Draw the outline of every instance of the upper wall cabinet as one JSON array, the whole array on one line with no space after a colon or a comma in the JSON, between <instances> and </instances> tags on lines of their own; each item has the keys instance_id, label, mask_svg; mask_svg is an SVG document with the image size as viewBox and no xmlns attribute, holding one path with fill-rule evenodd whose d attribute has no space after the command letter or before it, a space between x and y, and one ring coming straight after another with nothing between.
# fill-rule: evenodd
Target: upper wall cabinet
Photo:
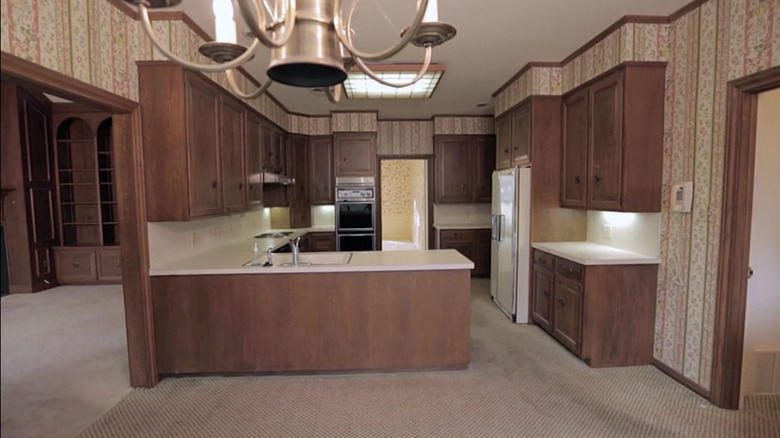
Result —
<instances>
[{"instance_id":1,"label":"upper wall cabinet","mask_svg":"<svg viewBox=\"0 0 780 438\"><path fill-rule=\"evenodd\" d=\"M576 89L564 96L563 111L562 206L604 210L639 212L658 212L661 208L661 190L663 143L665 63L643 63L624 63Z\"/></svg>"},{"instance_id":2,"label":"upper wall cabinet","mask_svg":"<svg viewBox=\"0 0 780 438\"><path fill-rule=\"evenodd\" d=\"M334 147L334 173L336 177L347 176L374 176L376 172L376 133L337 133L333 135Z\"/></svg>"},{"instance_id":3,"label":"upper wall cabinet","mask_svg":"<svg viewBox=\"0 0 780 438\"><path fill-rule=\"evenodd\" d=\"M435 184L434 203L474 203L491 202L492 190L492 184L491 179L495 161L495 137L478 135L445 135L436 137L434 141L435 165Z\"/></svg>"},{"instance_id":4,"label":"upper wall cabinet","mask_svg":"<svg viewBox=\"0 0 780 438\"><path fill-rule=\"evenodd\" d=\"M191 72L169 62L139 62L139 98L141 106L147 215L148 221L184 221L196 218L238 212L245 210L243 148L244 124L243 105L218 86L200 74Z\"/></svg>"},{"instance_id":5,"label":"upper wall cabinet","mask_svg":"<svg viewBox=\"0 0 780 438\"><path fill-rule=\"evenodd\" d=\"M262 166L263 162L262 157L263 152L262 143L262 121L261 117L253 112L245 111L244 116L245 135L244 140L245 148L244 153L245 157L246 191L246 199L247 209L252 210L262 208L263 198L262 175Z\"/></svg>"},{"instance_id":6,"label":"upper wall cabinet","mask_svg":"<svg viewBox=\"0 0 780 438\"><path fill-rule=\"evenodd\" d=\"M515 166L522 166L531 163L531 101L527 100L513 110L499 117L496 121L496 169L504 169Z\"/></svg>"}]
</instances>

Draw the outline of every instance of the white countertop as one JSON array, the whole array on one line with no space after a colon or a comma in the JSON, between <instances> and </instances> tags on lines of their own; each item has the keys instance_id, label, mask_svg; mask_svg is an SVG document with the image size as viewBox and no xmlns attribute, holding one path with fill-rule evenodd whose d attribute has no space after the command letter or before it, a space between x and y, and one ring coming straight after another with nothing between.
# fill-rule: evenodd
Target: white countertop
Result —
<instances>
[{"instance_id":1,"label":"white countertop","mask_svg":"<svg viewBox=\"0 0 780 438\"><path fill-rule=\"evenodd\" d=\"M317 265L281 267L242 266L253 259L253 244L257 241L281 246L289 241L288 237L283 239L247 239L221 246L206 252L172 262L160 267L150 269L150 276L244 274L290 273L355 272L398 271L449 270L473 269L474 263L455 250L401 251L383 251L353 252L349 264L339 265ZM260 259L265 260L265 247L260 245Z\"/></svg>"},{"instance_id":2,"label":"white countertop","mask_svg":"<svg viewBox=\"0 0 780 438\"><path fill-rule=\"evenodd\" d=\"M587 242L537 242L532 244L532 247L583 265L622 265L645 264L656 264L660 263L660 259L653 257L608 246Z\"/></svg>"},{"instance_id":3,"label":"white countertop","mask_svg":"<svg viewBox=\"0 0 780 438\"><path fill-rule=\"evenodd\" d=\"M458 223L450 224L444 224L434 223L433 227L437 229L443 230L450 229L490 229L492 225L488 224L456 224Z\"/></svg>"}]
</instances>

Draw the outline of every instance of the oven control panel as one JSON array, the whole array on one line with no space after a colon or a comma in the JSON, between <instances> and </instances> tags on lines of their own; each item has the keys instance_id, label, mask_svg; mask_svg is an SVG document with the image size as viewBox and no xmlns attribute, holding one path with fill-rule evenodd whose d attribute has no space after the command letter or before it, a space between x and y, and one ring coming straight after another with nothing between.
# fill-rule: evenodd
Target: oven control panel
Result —
<instances>
[{"instance_id":1,"label":"oven control panel","mask_svg":"<svg viewBox=\"0 0 780 438\"><path fill-rule=\"evenodd\" d=\"M374 188L336 188L336 201L367 201L374 200Z\"/></svg>"}]
</instances>

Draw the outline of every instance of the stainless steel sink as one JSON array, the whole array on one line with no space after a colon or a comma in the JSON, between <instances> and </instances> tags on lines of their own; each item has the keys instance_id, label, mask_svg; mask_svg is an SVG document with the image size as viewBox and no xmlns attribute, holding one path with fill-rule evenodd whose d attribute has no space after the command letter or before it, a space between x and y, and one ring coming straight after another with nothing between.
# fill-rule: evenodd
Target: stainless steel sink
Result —
<instances>
[{"instance_id":1,"label":"stainless steel sink","mask_svg":"<svg viewBox=\"0 0 780 438\"><path fill-rule=\"evenodd\" d=\"M314 253L300 253L298 266L293 263L292 253L274 253L272 257L272 265L266 265L267 259L266 255L261 256L244 264L243 266L262 266L285 267L301 267L331 265L344 265L349 264L352 256L352 252L318 252Z\"/></svg>"},{"instance_id":2,"label":"stainless steel sink","mask_svg":"<svg viewBox=\"0 0 780 438\"><path fill-rule=\"evenodd\" d=\"M284 238L294 233L291 231L285 231L283 232L273 232L263 233L259 235L253 236L256 238Z\"/></svg>"}]
</instances>

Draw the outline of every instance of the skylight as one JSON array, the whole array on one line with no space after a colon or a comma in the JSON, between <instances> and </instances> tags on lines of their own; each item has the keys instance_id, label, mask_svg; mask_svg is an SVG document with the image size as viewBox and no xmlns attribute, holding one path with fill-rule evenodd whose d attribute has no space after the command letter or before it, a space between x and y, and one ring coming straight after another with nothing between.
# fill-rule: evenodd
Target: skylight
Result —
<instances>
[{"instance_id":1,"label":"skylight","mask_svg":"<svg viewBox=\"0 0 780 438\"><path fill-rule=\"evenodd\" d=\"M400 88L396 88L384 85L372 79L360 70L350 71L347 78L343 83L344 90L348 99L419 99L430 98L444 72L444 66L439 64L431 64L428 70L421 79L412 85ZM393 83L403 83L410 82L417 75L420 65L383 65L381 66L371 66L372 70L385 81Z\"/></svg>"}]
</instances>

